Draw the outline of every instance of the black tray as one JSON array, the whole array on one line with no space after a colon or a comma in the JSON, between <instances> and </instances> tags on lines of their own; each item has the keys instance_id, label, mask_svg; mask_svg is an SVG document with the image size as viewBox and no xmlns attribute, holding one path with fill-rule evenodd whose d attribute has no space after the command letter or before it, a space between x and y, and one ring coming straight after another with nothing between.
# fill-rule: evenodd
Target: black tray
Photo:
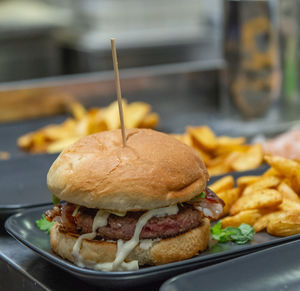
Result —
<instances>
[{"instance_id":1,"label":"black tray","mask_svg":"<svg viewBox=\"0 0 300 291\"><path fill-rule=\"evenodd\" d=\"M211 176L208 182L208 186L216 181L221 178L225 176L231 175L234 179L236 183L236 179L243 176L246 176L251 175L249 176L256 175L262 175L265 171L269 169L271 167L267 164L262 164L260 167L255 169L251 170L236 172L231 172L216 176Z\"/></svg>"},{"instance_id":2,"label":"black tray","mask_svg":"<svg viewBox=\"0 0 300 291\"><path fill-rule=\"evenodd\" d=\"M160 291L177 291L182 290L189 291L208 290L212 291L216 290L229 291L235 290L252 291L288 291L300 289L300 262L298 254L300 253L300 241L293 241L283 245L277 246L238 258L203 269L196 270L170 279L161 286Z\"/></svg>"},{"instance_id":3,"label":"black tray","mask_svg":"<svg viewBox=\"0 0 300 291\"><path fill-rule=\"evenodd\" d=\"M159 266L146 267L136 271L126 272L109 272L97 271L78 267L75 265L57 256L51 251L48 234L41 231L36 227L35 222L48 207L39 207L37 208L29 209L21 212L8 218L5 224L7 232L28 247L50 262L71 273L80 279L85 280L90 283L109 288L118 287L128 287L132 286L145 285L156 282L161 282L178 274L221 262L225 260L253 252L263 248L293 240L300 238L300 235L281 238L271 236L266 233L260 233L256 234L254 239L251 243L244 245L237 245L232 243L220 244L211 249L206 251L191 259Z\"/></svg>"},{"instance_id":4,"label":"black tray","mask_svg":"<svg viewBox=\"0 0 300 291\"><path fill-rule=\"evenodd\" d=\"M22 157L15 159L0 162L0 183L1 187L0 194L0 221L3 220L8 216L22 209L34 206L39 206L47 204L51 202L51 196L47 186L46 179L47 173L51 165L56 158L58 154L49 154L43 155Z\"/></svg>"}]
</instances>

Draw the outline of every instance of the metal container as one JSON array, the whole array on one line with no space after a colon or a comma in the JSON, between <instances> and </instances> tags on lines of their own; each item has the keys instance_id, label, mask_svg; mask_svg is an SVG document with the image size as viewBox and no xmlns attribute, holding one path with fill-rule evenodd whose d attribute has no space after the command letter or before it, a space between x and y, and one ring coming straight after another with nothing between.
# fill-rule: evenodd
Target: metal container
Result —
<instances>
[{"instance_id":1,"label":"metal container","mask_svg":"<svg viewBox=\"0 0 300 291\"><path fill-rule=\"evenodd\" d=\"M248 118L258 117L266 114L271 104L278 98L281 85L281 74L279 62L278 36L276 6L274 6L275 1L265 1L225 1L224 46L225 58L227 63L223 78L224 91L223 102L223 110L225 114L238 115Z\"/></svg>"}]
</instances>

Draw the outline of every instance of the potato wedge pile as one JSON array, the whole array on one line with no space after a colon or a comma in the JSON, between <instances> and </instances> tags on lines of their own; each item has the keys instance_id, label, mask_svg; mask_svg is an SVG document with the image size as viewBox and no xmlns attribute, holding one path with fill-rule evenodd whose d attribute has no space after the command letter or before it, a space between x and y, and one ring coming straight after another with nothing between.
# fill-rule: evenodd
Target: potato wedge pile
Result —
<instances>
[{"instance_id":1,"label":"potato wedge pile","mask_svg":"<svg viewBox=\"0 0 300 291\"><path fill-rule=\"evenodd\" d=\"M251 145L245 144L246 140L244 137L238 137L234 138L226 136L221 136L217 137L211 129L207 126L201 126L199 127L187 127L185 134L181 135L176 134L174 136L183 142L192 147L197 151L204 161L210 175L219 175L233 171L244 171L254 169L258 167L262 164L264 155L262 146L258 144Z\"/></svg>"},{"instance_id":2,"label":"potato wedge pile","mask_svg":"<svg viewBox=\"0 0 300 291\"><path fill-rule=\"evenodd\" d=\"M117 101L104 108L93 108L87 111L80 103L75 102L70 105L73 118L69 118L61 124L53 125L55 124L49 125L34 132L27 133L19 138L17 142L19 147L26 151L36 153L40 152L54 153L59 152L77 140L81 137L94 133L107 130L111 130L120 128L120 121ZM124 120L126 128L154 128L160 120L158 114L151 112L151 107L149 104L141 102L134 102L129 104L123 99Z\"/></svg>"},{"instance_id":3,"label":"potato wedge pile","mask_svg":"<svg viewBox=\"0 0 300 291\"><path fill-rule=\"evenodd\" d=\"M277 156L270 156L268 155L264 157L270 167L262 176L243 176L237 179L237 187L234 186L234 180L232 176L225 176L209 186L226 204L223 211L222 227L233 226L238 226L242 223L246 223L252 225L256 232L266 230L269 234L277 236L287 236L300 233L300 162Z\"/></svg>"}]
</instances>

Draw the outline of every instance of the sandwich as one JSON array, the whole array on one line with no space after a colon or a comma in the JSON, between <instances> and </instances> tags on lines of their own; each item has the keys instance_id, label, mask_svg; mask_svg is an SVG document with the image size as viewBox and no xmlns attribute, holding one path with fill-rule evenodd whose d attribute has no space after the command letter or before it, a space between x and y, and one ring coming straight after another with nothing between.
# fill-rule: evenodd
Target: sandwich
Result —
<instances>
[{"instance_id":1,"label":"sandwich","mask_svg":"<svg viewBox=\"0 0 300 291\"><path fill-rule=\"evenodd\" d=\"M47 220L55 222L50 231L50 245L55 253L79 266L107 271L118 271L137 270L140 266L159 265L191 258L207 248L210 235L210 220L220 218L224 202L205 186L209 178L205 165L196 151L173 137L150 129L128 129L126 133L126 147L122 143L121 130L106 131L90 135L79 140L64 150L53 163L47 175L48 188L59 203L45 213Z\"/></svg>"}]
</instances>

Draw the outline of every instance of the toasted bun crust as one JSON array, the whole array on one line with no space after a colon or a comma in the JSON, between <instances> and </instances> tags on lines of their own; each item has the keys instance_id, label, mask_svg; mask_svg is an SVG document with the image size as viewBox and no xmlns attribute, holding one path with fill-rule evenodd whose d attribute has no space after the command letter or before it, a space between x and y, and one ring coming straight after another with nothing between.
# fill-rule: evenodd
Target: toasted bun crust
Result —
<instances>
[{"instance_id":1,"label":"toasted bun crust","mask_svg":"<svg viewBox=\"0 0 300 291\"><path fill-rule=\"evenodd\" d=\"M126 260L127 261L138 260L140 266L143 265L159 265L191 258L207 248L210 232L210 223L208 219L204 217L202 225L178 236L153 242L151 247L146 250L139 247L139 245L130 253ZM85 262L86 261L93 263L100 263L111 262L115 259L117 248L116 242L108 241L86 240L84 239L79 253ZM59 224L57 223L50 229L50 243L53 251L62 257L74 263L74 258L72 254L72 250L78 236L70 233L64 233L59 230Z\"/></svg>"},{"instance_id":2,"label":"toasted bun crust","mask_svg":"<svg viewBox=\"0 0 300 291\"><path fill-rule=\"evenodd\" d=\"M189 200L204 190L208 178L208 174L205 165L197 153L190 147L168 135L147 129L131 129L126 131L127 146L123 147L122 142L121 131L117 130L97 133L81 139L62 152L50 168L47 178L48 186L51 192L62 200L87 207L120 211L133 211L153 209Z\"/></svg>"}]
</instances>

